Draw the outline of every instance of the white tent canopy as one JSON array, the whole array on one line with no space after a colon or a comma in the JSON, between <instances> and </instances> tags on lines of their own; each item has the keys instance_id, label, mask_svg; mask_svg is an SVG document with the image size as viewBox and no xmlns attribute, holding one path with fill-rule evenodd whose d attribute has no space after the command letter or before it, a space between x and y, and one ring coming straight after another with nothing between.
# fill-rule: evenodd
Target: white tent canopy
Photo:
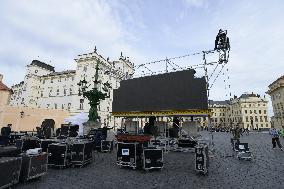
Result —
<instances>
[{"instance_id":1,"label":"white tent canopy","mask_svg":"<svg viewBox=\"0 0 284 189\"><path fill-rule=\"evenodd\" d=\"M79 125L79 131L78 135L81 136L83 135L83 123L88 121L88 113L82 112L80 113L79 113L75 115L64 119L65 122L67 123L71 123L75 125Z\"/></svg>"}]
</instances>

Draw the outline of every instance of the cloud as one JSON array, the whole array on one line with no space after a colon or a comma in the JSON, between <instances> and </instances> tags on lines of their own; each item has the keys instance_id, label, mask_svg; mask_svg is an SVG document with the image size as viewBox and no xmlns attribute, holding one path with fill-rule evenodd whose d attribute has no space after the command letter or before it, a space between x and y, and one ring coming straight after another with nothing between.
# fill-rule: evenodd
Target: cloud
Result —
<instances>
[{"instance_id":1,"label":"cloud","mask_svg":"<svg viewBox=\"0 0 284 189\"><path fill-rule=\"evenodd\" d=\"M207 2L207 0L183 0L183 1L187 6L191 7L195 7L199 8L205 6Z\"/></svg>"},{"instance_id":2,"label":"cloud","mask_svg":"<svg viewBox=\"0 0 284 189\"><path fill-rule=\"evenodd\" d=\"M5 69L1 69L8 81L9 86L10 85L23 80L25 71L23 67L39 56L41 61L49 62L59 70L75 68L74 59L79 54L92 51L97 44L98 52L104 56L113 59L118 59L120 51L128 52L130 57L136 56L136 61L141 56L130 46L129 40L136 40L122 25L119 17L116 17L115 12L109 4L104 1L81 1L83 2L65 0L61 1L52 1L11 1L3 3L1 10L0 20L5 29L0 31L0 38L2 45L0 45L0 61L1 65L7 65ZM22 66L23 71L13 78L9 73L9 65L15 65ZM18 58L8 58L16 55Z\"/></svg>"}]
</instances>

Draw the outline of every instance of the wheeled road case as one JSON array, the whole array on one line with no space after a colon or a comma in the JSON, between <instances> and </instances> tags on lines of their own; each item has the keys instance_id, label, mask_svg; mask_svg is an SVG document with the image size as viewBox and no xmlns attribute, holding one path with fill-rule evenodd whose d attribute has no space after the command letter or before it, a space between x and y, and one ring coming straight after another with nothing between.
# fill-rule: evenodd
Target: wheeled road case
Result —
<instances>
[{"instance_id":1,"label":"wheeled road case","mask_svg":"<svg viewBox=\"0 0 284 189\"><path fill-rule=\"evenodd\" d=\"M113 141L109 141L103 140L101 142L101 152L111 152L113 149Z\"/></svg>"},{"instance_id":2,"label":"wheeled road case","mask_svg":"<svg viewBox=\"0 0 284 189\"><path fill-rule=\"evenodd\" d=\"M206 145L200 144L195 147L195 169L198 173L202 173L204 174L208 173L209 161L208 146Z\"/></svg>"},{"instance_id":3,"label":"wheeled road case","mask_svg":"<svg viewBox=\"0 0 284 189\"><path fill-rule=\"evenodd\" d=\"M62 168L66 167L70 165L70 153L69 146L66 144L61 143L58 143L54 144L49 144L48 149L48 165L56 167Z\"/></svg>"},{"instance_id":4,"label":"wheeled road case","mask_svg":"<svg viewBox=\"0 0 284 189\"><path fill-rule=\"evenodd\" d=\"M249 143L238 143L236 147L236 155L239 160L252 160L252 155L249 149L248 144Z\"/></svg>"},{"instance_id":5,"label":"wheeled road case","mask_svg":"<svg viewBox=\"0 0 284 189\"><path fill-rule=\"evenodd\" d=\"M39 154L33 155L22 154L22 162L21 175L20 180L25 182L26 181L45 175L47 173L47 169L48 157L46 152L44 152Z\"/></svg>"},{"instance_id":6,"label":"wheeled road case","mask_svg":"<svg viewBox=\"0 0 284 189\"><path fill-rule=\"evenodd\" d=\"M3 157L18 157L20 155L21 151L21 150L14 146L6 146L4 147L0 147L0 158Z\"/></svg>"},{"instance_id":7,"label":"wheeled road case","mask_svg":"<svg viewBox=\"0 0 284 189\"><path fill-rule=\"evenodd\" d=\"M38 142L40 143L40 147L42 148L42 152L47 152L48 150L48 145L50 144L57 143L59 142L55 139L42 139Z\"/></svg>"},{"instance_id":8,"label":"wheeled road case","mask_svg":"<svg viewBox=\"0 0 284 189\"><path fill-rule=\"evenodd\" d=\"M130 167L134 169L138 168L142 166L142 158L143 144L136 142L132 143L128 143L118 142L117 149L117 165L124 167Z\"/></svg>"},{"instance_id":9,"label":"wheeled road case","mask_svg":"<svg viewBox=\"0 0 284 189\"><path fill-rule=\"evenodd\" d=\"M163 150L155 147L148 147L143 149L143 168L144 170L157 169L162 169L164 165L163 154Z\"/></svg>"},{"instance_id":10,"label":"wheeled road case","mask_svg":"<svg viewBox=\"0 0 284 189\"><path fill-rule=\"evenodd\" d=\"M13 185L18 183L19 181L21 169L22 159L21 157L1 157L0 160L0 189L7 188Z\"/></svg>"},{"instance_id":11,"label":"wheeled road case","mask_svg":"<svg viewBox=\"0 0 284 189\"><path fill-rule=\"evenodd\" d=\"M39 148L40 146L38 140L39 139L33 138L31 139L19 139L15 141L16 147L18 148L23 152L24 152L30 149Z\"/></svg>"},{"instance_id":12,"label":"wheeled road case","mask_svg":"<svg viewBox=\"0 0 284 189\"><path fill-rule=\"evenodd\" d=\"M82 141L80 142L76 142L72 144L71 144L70 148L71 154L71 159L70 163L73 165L76 165L83 166L86 164L91 162L93 158L92 155L93 143L90 141Z\"/></svg>"}]
</instances>

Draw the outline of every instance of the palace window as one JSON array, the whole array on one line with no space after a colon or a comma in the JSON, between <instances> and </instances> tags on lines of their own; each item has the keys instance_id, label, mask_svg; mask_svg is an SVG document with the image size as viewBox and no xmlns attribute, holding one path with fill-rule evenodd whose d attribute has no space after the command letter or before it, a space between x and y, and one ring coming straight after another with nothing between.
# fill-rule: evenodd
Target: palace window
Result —
<instances>
[{"instance_id":1,"label":"palace window","mask_svg":"<svg viewBox=\"0 0 284 189\"><path fill-rule=\"evenodd\" d=\"M66 96L66 89L64 87L64 96Z\"/></svg>"},{"instance_id":2,"label":"palace window","mask_svg":"<svg viewBox=\"0 0 284 189\"><path fill-rule=\"evenodd\" d=\"M59 89L57 89L57 95L59 95Z\"/></svg>"},{"instance_id":3,"label":"palace window","mask_svg":"<svg viewBox=\"0 0 284 189\"><path fill-rule=\"evenodd\" d=\"M64 105L63 103L61 108L64 109Z\"/></svg>"},{"instance_id":4,"label":"palace window","mask_svg":"<svg viewBox=\"0 0 284 189\"><path fill-rule=\"evenodd\" d=\"M79 108L81 110L83 110L83 107L84 99L80 99L80 103Z\"/></svg>"},{"instance_id":5,"label":"palace window","mask_svg":"<svg viewBox=\"0 0 284 189\"><path fill-rule=\"evenodd\" d=\"M72 109L71 108L71 103L68 103L68 110Z\"/></svg>"},{"instance_id":6,"label":"palace window","mask_svg":"<svg viewBox=\"0 0 284 189\"><path fill-rule=\"evenodd\" d=\"M263 122L262 116L260 116L260 122Z\"/></svg>"},{"instance_id":7,"label":"palace window","mask_svg":"<svg viewBox=\"0 0 284 189\"><path fill-rule=\"evenodd\" d=\"M56 110L57 108L57 104L55 102L54 107Z\"/></svg>"},{"instance_id":8,"label":"palace window","mask_svg":"<svg viewBox=\"0 0 284 189\"><path fill-rule=\"evenodd\" d=\"M245 114L247 114L247 110L245 110Z\"/></svg>"}]
</instances>

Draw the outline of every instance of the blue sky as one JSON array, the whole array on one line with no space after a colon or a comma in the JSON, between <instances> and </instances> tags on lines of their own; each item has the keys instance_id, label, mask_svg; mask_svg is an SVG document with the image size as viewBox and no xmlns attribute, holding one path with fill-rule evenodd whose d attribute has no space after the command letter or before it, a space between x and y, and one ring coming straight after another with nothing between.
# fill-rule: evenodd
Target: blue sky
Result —
<instances>
[{"instance_id":1,"label":"blue sky","mask_svg":"<svg viewBox=\"0 0 284 189\"><path fill-rule=\"evenodd\" d=\"M56 67L57 71L75 68L74 58L79 54L91 52L96 44L100 54L113 60L118 58L121 51L132 60L135 64L139 64L163 58L183 55L213 48L216 34L220 28L228 30L232 48L226 74L231 78L227 81L231 86L231 90L225 90L224 78L220 77L214 85L210 94L210 99L221 100L226 99L229 92L238 96L245 92L253 92L264 95L268 88L269 84L283 74L284 30L284 1L278 0L240 0L236 1L230 0L117 0L96 1L92 0L77 1L65 0L58 1L54 0L39 1L33 0L25 1L8 0L1 1L0 12L0 21L1 25L0 36L0 73L4 74L4 82L9 86L23 80L25 72L25 66L35 59L39 59ZM184 60L182 64L187 65L202 62L201 56Z\"/></svg>"}]
</instances>

